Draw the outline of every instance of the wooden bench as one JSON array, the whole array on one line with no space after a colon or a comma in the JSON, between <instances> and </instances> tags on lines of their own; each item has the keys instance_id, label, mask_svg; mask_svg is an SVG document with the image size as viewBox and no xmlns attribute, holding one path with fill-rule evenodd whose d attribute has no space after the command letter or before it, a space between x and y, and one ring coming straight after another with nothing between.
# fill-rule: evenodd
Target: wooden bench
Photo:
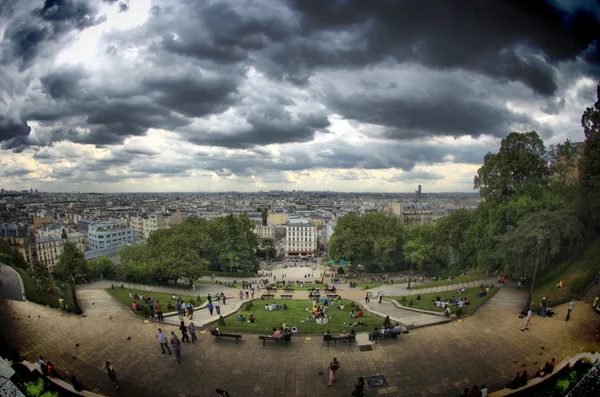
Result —
<instances>
[{"instance_id":1,"label":"wooden bench","mask_svg":"<svg viewBox=\"0 0 600 397\"><path fill-rule=\"evenodd\" d=\"M285 288L285 292L290 292L294 291L294 288Z\"/></svg>"},{"instance_id":2,"label":"wooden bench","mask_svg":"<svg viewBox=\"0 0 600 397\"><path fill-rule=\"evenodd\" d=\"M333 341L335 345L336 343L337 345L337 341L344 343L348 342L349 347L351 342L355 342L356 338L355 334L350 334L345 336L337 335L326 334L324 335L323 336L323 341L327 342L327 344L328 348L331 341Z\"/></svg>"},{"instance_id":3,"label":"wooden bench","mask_svg":"<svg viewBox=\"0 0 600 397\"><path fill-rule=\"evenodd\" d=\"M281 294L280 297L282 299L292 299L293 295L291 294Z\"/></svg>"},{"instance_id":4,"label":"wooden bench","mask_svg":"<svg viewBox=\"0 0 600 397\"><path fill-rule=\"evenodd\" d=\"M262 294L261 299L270 298L272 298L276 295L272 294L268 293L269 294Z\"/></svg>"},{"instance_id":5,"label":"wooden bench","mask_svg":"<svg viewBox=\"0 0 600 397\"><path fill-rule=\"evenodd\" d=\"M336 299L340 296L338 294L334 293L330 293L326 295L328 296L326 297Z\"/></svg>"},{"instance_id":6,"label":"wooden bench","mask_svg":"<svg viewBox=\"0 0 600 397\"><path fill-rule=\"evenodd\" d=\"M229 334L221 332L218 332L214 330L211 330L211 334L214 336L215 336L217 343L219 340L219 338L235 338L236 342L237 345L238 343L240 338L241 340L242 336L243 335L235 334Z\"/></svg>"},{"instance_id":7,"label":"wooden bench","mask_svg":"<svg viewBox=\"0 0 600 397\"><path fill-rule=\"evenodd\" d=\"M311 293L313 292L309 293L309 297L312 298L314 297L319 298L320 296L320 294L318 293Z\"/></svg>"},{"instance_id":8,"label":"wooden bench","mask_svg":"<svg viewBox=\"0 0 600 397\"><path fill-rule=\"evenodd\" d=\"M263 341L263 345L264 347L267 341L282 342L287 348L287 344L291 342L291 335L282 335L281 337L277 338L273 336L261 335L260 334L259 339Z\"/></svg>"},{"instance_id":9,"label":"wooden bench","mask_svg":"<svg viewBox=\"0 0 600 397\"><path fill-rule=\"evenodd\" d=\"M375 340L376 344L378 339L393 339L396 341L398 336L401 335L401 332L394 332L390 333L386 333L384 334L378 333L377 335L373 335L369 334L369 340Z\"/></svg>"}]
</instances>

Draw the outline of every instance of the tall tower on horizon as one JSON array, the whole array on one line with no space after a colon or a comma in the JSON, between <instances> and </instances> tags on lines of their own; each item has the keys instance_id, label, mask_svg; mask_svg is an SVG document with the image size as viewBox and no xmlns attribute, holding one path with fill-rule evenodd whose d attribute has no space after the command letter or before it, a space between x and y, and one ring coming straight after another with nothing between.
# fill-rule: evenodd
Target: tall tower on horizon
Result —
<instances>
[{"instance_id":1,"label":"tall tower on horizon","mask_svg":"<svg viewBox=\"0 0 600 397\"><path fill-rule=\"evenodd\" d=\"M421 197L422 193L422 187L419 183L417 193L418 198L419 197Z\"/></svg>"}]
</instances>

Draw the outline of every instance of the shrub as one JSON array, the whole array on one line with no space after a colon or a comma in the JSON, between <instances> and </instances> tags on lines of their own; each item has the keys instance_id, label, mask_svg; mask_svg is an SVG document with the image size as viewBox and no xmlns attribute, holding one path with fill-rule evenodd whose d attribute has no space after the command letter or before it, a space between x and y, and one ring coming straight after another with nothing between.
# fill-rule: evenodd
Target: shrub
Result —
<instances>
[{"instance_id":1,"label":"shrub","mask_svg":"<svg viewBox=\"0 0 600 397\"><path fill-rule=\"evenodd\" d=\"M225 320L224 320L223 316L219 316L218 325L221 326L226 326Z\"/></svg>"},{"instance_id":2,"label":"shrub","mask_svg":"<svg viewBox=\"0 0 600 397\"><path fill-rule=\"evenodd\" d=\"M356 332L353 327L350 332L350 334L354 335Z\"/></svg>"},{"instance_id":3,"label":"shrub","mask_svg":"<svg viewBox=\"0 0 600 397\"><path fill-rule=\"evenodd\" d=\"M390 327L391 326L391 322L388 314L384 320L382 326L386 327Z\"/></svg>"},{"instance_id":4,"label":"shrub","mask_svg":"<svg viewBox=\"0 0 600 397\"><path fill-rule=\"evenodd\" d=\"M411 299L408 303L408 305L409 307L413 305L414 303L415 302Z\"/></svg>"},{"instance_id":5,"label":"shrub","mask_svg":"<svg viewBox=\"0 0 600 397\"><path fill-rule=\"evenodd\" d=\"M401 300L402 303L405 303L406 302L406 298L404 295Z\"/></svg>"},{"instance_id":6,"label":"shrub","mask_svg":"<svg viewBox=\"0 0 600 397\"><path fill-rule=\"evenodd\" d=\"M148 306L146 305L144 305L142 312L145 317L149 317L150 316L150 312Z\"/></svg>"},{"instance_id":7,"label":"shrub","mask_svg":"<svg viewBox=\"0 0 600 397\"><path fill-rule=\"evenodd\" d=\"M459 319L462 316L463 312L463 308L458 308L455 313L455 314Z\"/></svg>"},{"instance_id":8,"label":"shrub","mask_svg":"<svg viewBox=\"0 0 600 397\"><path fill-rule=\"evenodd\" d=\"M120 286L121 289L124 289L124 287L122 283Z\"/></svg>"},{"instance_id":9,"label":"shrub","mask_svg":"<svg viewBox=\"0 0 600 397\"><path fill-rule=\"evenodd\" d=\"M253 306L253 302L251 301L246 305L245 310L246 311L252 311Z\"/></svg>"},{"instance_id":10,"label":"shrub","mask_svg":"<svg viewBox=\"0 0 600 397\"><path fill-rule=\"evenodd\" d=\"M421 296L420 293L417 297L417 300L421 300Z\"/></svg>"},{"instance_id":11,"label":"shrub","mask_svg":"<svg viewBox=\"0 0 600 397\"><path fill-rule=\"evenodd\" d=\"M115 288L114 284L111 284L111 289L115 289Z\"/></svg>"}]
</instances>

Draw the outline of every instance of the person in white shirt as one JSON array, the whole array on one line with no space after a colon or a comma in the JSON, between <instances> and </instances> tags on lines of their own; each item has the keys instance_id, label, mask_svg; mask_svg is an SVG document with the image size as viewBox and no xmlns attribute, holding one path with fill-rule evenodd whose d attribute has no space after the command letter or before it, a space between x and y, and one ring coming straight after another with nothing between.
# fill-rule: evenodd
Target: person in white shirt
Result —
<instances>
[{"instance_id":1,"label":"person in white shirt","mask_svg":"<svg viewBox=\"0 0 600 397\"><path fill-rule=\"evenodd\" d=\"M270 310L270 308L271 308L269 304L265 304L265 310Z\"/></svg>"},{"instance_id":2,"label":"person in white shirt","mask_svg":"<svg viewBox=\"0 0 600 397\"><path fill-rule=\"evenodd\" d=\"M436 301L435 304L436 307L441 307L441 302L440 301Z\"/></svg>"},{"instance_id":3,"label":"person in white shirt","mask_svg":"<svg viewBox=\"0 0 600 397\"><path fill-rule=\"evenodd\" d=\"M487 397L488 395L488 390L486 386L484 385L482 385L480 391L480 396L483 397Z\"/></svg>"},{"instance_id":4,"label":"person in white shirt","mask_svg":"<svg viewBox=\"0 0 600 397\"><path fill-rule=\"evenodd\" d=\"M462 299L458 301L458 306L459 308L463 308L464 304L464 302Z\"/></svg>"},{"instance_id":5,"label":"person in white shirt","mask_svg":"<svg viewBox=\"0 0 600 397\"><path fill-rule=\"evenodd\" d=\"M159 328L156 336L158 339L161 346L162 352L162 354L165 354L165 346L170 355L172 354L170 349L167 343L167 339L166 334L161 330L163 329Z\"/></svg>"},{"instance_id":6,"label":"person in white shirt","mask_svg":"<svg viewBox=\"0 0 600 397\"><path fill-rule=\"evenodd\" d=\"M324 318L323 316L322 323L323 324L327 324L328 322L328 318L326 315Z\"/></svg>"}]
</instances>

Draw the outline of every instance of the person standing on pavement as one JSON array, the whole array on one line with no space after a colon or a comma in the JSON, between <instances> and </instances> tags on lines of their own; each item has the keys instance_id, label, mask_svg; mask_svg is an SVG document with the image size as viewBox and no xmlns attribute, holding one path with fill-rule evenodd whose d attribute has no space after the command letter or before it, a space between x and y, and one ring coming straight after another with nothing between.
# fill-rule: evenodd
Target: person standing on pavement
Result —
<instances>
[{"instance_id":1,"label":"person standing on pavement","mask_svg":"<svg viewBox=\"0 0 600 397\"><path fill-rule=\"evenodd\" d=\"M104 367L103 367L108 376L113 383L115 384L116 388L119 388L116 375L114 368L110 363L109 361L106 361Z\"/></svg>"},{"instance_id":2,"label":"person standing on pavement","mask_svg":"<svg viewBox=\"0 0 600 397\"><path fill-rule=\"evenodd\" d=\"M179 328L182 333L182 337L181 339L182 343L190 343L190 339L189 339L187 327L184 325L184 321L181 321L180 326Z\"/></svg>"},{"instance_id":3,"label":"person standing on pavement","mask_svg":"<svg viewBox=\"0 0 600 397\"><path fill-rule=\"evenodd\" d=\"M180 363L181 359L181 342L173 330L171 333L171 344L175 353L176 358L178 363Z\"/></svg>"},{"instance_id":4,"label":"person standing on pavement","mask_svg":"<svg viewBox=\"0 0 600 397\"><path fill-rule=\"evenodd\" d=\"M365 303L369 303L369 293L367 292L365 296Z\"/></svg>"},{"instance_id":5,"label":"person standing on pavement","mask_svg":"<svg viewBox=\"0 0 600 397\"><path fill-rule=\"evenodd\" d=\"M159 300L157 300L155 306L155 308L157 316L158 321L164 321L162 309L162 305L161 305Z\"/></svg>"},{"instance_id":6,"label":"person standing on pavement","mask_svg":"<svg viewBox=\"0 0 600 397\"><path fill-rule=\"evenodd\" d=\"M167 343L167 339L166 334L161 330L163 329L159 328L156 336L158 339L162 350L162 354L165 354L165 346L169 354L170 355L172 354L170 349Z\"/></svg>"},{"instance_id":7,"label":"person standing on pavement","mask_svg":"<svg viewBox=\"0 0 600 397\"><path fill-rule=\"evenodd\" d=\"M193 318L194 308L192 302L192 300L190 300L188 305L188 309L189 319L192 320Z\"/></svg>"},{"instance_id":8,"label":"person standing on pavement","mask_svg":"<svg viewBox=\"0 0 600 397\"><path fill-rule=\"evenodd\" d=\"M243 291L240 290L239 294L240 300L243 300Z\"/></svg>"},{"instance_id":9,"label":"person standing on pavement","mask_svg":"<svg viewBox=\"0 0 600 397\"><path fill-rule=\"evenodd\" d=\"M190 323L188 329L191 336L191 340L193 344L197 339L196 332L196 328L192 321Z\"/></svg>"},{"instance_id":10,"label":"person standing on pavement","mask_svg":"<svg viewBox=\"0 0 600 397\"><path fill-rule=\"evenodd\" d=\"M218 315L219 313L220 315L220 304L218 300L216 302L215 300L214 307L216 311Z\"/></svg>"},{"instance_id":11,"label":"person standing on pavement","mask_svg":"<svg viewBox=\"0 0 600 397\"><path fill-rule=\"evenodd\" d=\"M155 305L152 297L149 297L148 302L149 310L152 318L156 317L155 316Z\"/></svg>"},{"instance_id":12,"label":"person standing on pavement","mask_svg":"<svg viewBox=\"0 0 600 397\"><path fill-rule=\"evenodd\" d=\"M352 391L352 396L357 397L362 397L364 396L364 392L365 380L362 376L358 378L358 382L355 386L355 388L353 392Z\"/></svg>"},{"instance_id":13,"label":"person standing on pavement","mask_svg":"<svg viewBox=\"0 0 600 397\"><path fill-rule=\"evenodd\" d=\"M338 361L337 358L333 358L333 360L330 364L329 368L330 374L329 378L328 387L331 387L335 381L335 379L336 371L339 370L340 366Z\"/></svg>"},{"instance_id":14,"label":"person standing on pavement","mask_svg":"<svg viewBox=\"0 0 600 397\"><path fill-rule=\"evenodd\" d=\"M208 305L207 306L207 307L209 311L211 316L213 315L213 310L214 306L213 306L212 302L209 301Z\"/></svg>"},{"instance_id":15,"label":"person standing on pavement","mask_svg":"<svg viewBox=\"0 0 600 397\"><path fill-rule=\"evenodd\" d=\"M382 302L383 297L383 293L380 291L378 294L378 303L381 304Z\"/></svg>"},{"instance_id":16,"label":"person standing on pavement","mask_svg":"<svg viewBox=\"0 0 600 397\"><path fill-rule=\"evenodd\" d=\"M223 305L227 304L226 303L226 299L227 299L225 294L221 293L221 296L223 301Z\"/></svg>"},{"instance_id":17,"label":"person standing on pavement","mask_svg":"<svg viewBox=\"0 0 600 397\"><path fill-rule=\"evenodd\" d=\"M525 324L521 329L521 331L529 330L528 329L528 325L529 326L532 314L532 310L530 308L527 313L526 319L526 323Z\"/></svg>"},{"instance_id":18,"label":"person standing on pavement","mask_svg":"<svg viewBox=\"0 0 600 397\"><path fill-rule=\"evenodd\" d=\"M573 298L572 300L571 298L570 304L569 302L568 313L565 321L569 321L571 312L572 312L575 303Z\"/></svg>"},{"instance_id":19,"label":"person standing on pavement","mask_svg":"<svg viewBox=\"0 0 600 397\"><path fill-rule=\"evenodd\" d=\"M212 298L210 292L207 296L207 299L209 303L212 302Z\"/></svg>"}]
</instances>

